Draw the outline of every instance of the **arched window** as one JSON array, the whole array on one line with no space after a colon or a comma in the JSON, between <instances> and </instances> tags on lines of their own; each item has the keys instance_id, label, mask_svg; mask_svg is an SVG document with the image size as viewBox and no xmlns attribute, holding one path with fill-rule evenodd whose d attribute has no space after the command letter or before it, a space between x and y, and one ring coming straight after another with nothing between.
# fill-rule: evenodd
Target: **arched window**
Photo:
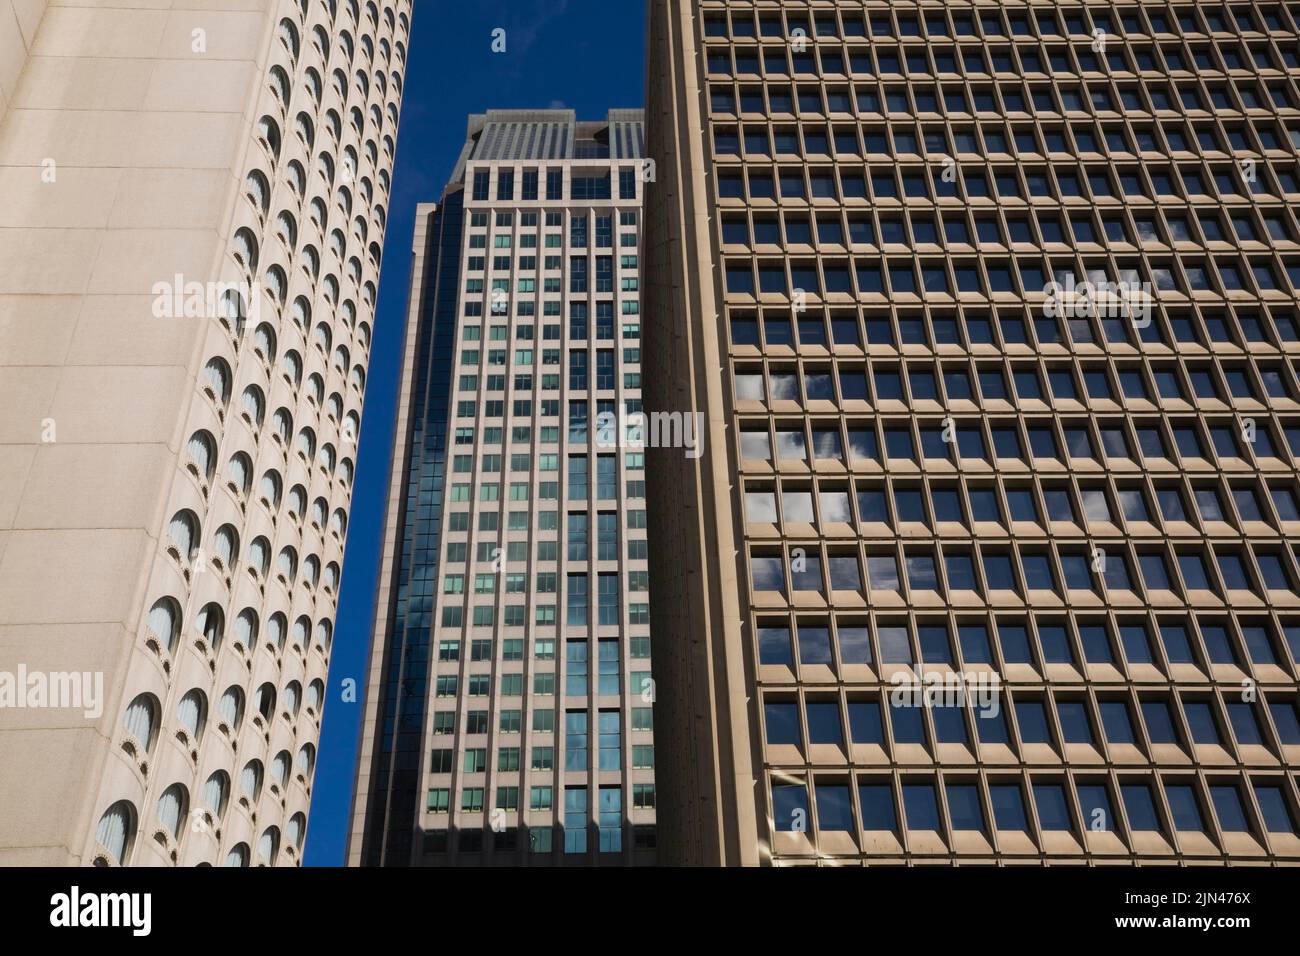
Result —
<instances>
[{"instance_id":1,"label":"arched window","mask_svg":"<svg viewBox=\"0 0 1300 956\"><path fill-rule=\"evenodd\" d=\"M310 782L314 767L315 757L315 747L310 743L306 743L298 751L295 763L295 768L297 773Z\"/></svg>"},{"instance_id":2,"label":"arched window","mask_svg":"<svg viewBox=\"0 0 1300 956\"><path fill-rule=\"evenodd\" d=\"M279 832L277 827L269 827L263 833L258 843L258 866L274 866L279 848Z\"/></svg>"},{"instance_id":3,"label":"arched window","mask_svg":"<svg viewBox=\"0 0 1300 956\"><path fill-rule=\"evenodd\" d=\"M226 524L220 527L214 537L214 558L220 561L221 568L230 569L233 565L234 558L238 551L238 533L233 525Z\"/></svg>"},{"instance_id":4,"label":"arched window","mask_svg":"<svg viewBox=\"0 0 1300 956\"><path fill-rule=\"evenodd\" d=\"M278 64L272 66L269 72L269 86L282 108L287 105L290 95L290 81L287 72Z\"/></svg>"},{"instance_id":5,"label":"arched window","mask_svg":"<svg viewBox=\"0 0 1300 956\"><path fill-rule=\"evenodd\" d=\"M292 59L296 60L299 52L299 41L297 29L291 20L283 17L279 23L277 31L279 40L289 53Z\"/></svg>"},{"instance_id":6,"label":"arched window","mask_svg":"<svg viewBox=\"0 0 1300 956\"><path fill-rule=\"evenodd\" d=\"M220 606L214 602L210 602L201 609L197 621L198 630L213 654L220 648L224 634L224 613Z\"/></svg>"},{"instance_id":7,"label":"arched window","mask_svg":"<svg viewBox=\"0 0 1300 956\"><path fill-rule=\"evenodd\" d=\"M170 597L164 597L155 602L150 611L146 626L162 648L169 654L174 652L180 629L180 611L178 603Z\"/></svg>"},{"instance_id":8,"label":"arched window","mask_svg":"<svg viewBox=\"0 0 1300 956\"><path fill-rule=\"evenodd\" d=\"M304 72L304 78L306 86L313 100L318 106L322 93L323 85L319 72L313 67L308 67Z\"/></svg>"},{"instance_id":9,"label":"arched window","mask_svg":"<svg viewBox=\"0 0 1300 956\"><path fill-rule=\"evenodd\" d=\"M277 570L279 574L285 578L288 583L292 584L296 576L297 564L297 558L295 550L291 547L285 547L279 553L277 560Z\"/></svg>"},{"instance_id":10,"label":"arched window","mask_svg":"<svg viewBox=\"0 0 1300 956\"><path fill-rule=\"evenodd\" d=\"M301 849L305 828L306 819L304 814L300 812L294 814L289 821L286 830L286 837L290 845L297 849Z\"/></svg>"},{"instance_id":11,"label":"arched window","mask_svg":"<svg viewBox=\"0 0 1300 956\"><path fill-rule=\"evenodd\" d=\"M269 541L263 536L259 536L252 541L249 551L249 563L250 569L257 577L264 577L269 568Z\"/></svg>"},{"instance_id":12,"label":"arched window","mask_svg":"<svg viewBox=\"0 0 1300 956\"><path fill-rule=\"evenodd\" d=\"M295 130L300 139L304 144L310 151L314 141L314 127L310 119L306 113L299 112L295 119Z\"/></svg>"},{"instance_id":13,"label":"arched window","mask_svg":"<svg viewBox=\"0 0 1300 956\"><path fill-rule=\"evenodd\" d=\"M194 513L188 510L182 510L174 515L169 523L168 532L168 539L178 556L184 561L188 561L200 532L199 523Z\"/></svg>"},{"instance_id":14,"label":"arched window","mask_svg":"<svg viewBox=\"0 0 1300 956\"><path fill-rule=\"evenodd\" d=\"M318 647L325 652L329 652L332 642L332 624L327 620L323 619L317 623L315 630L315 642Z\"/></svg>"},{"instance_id":15,"label":"arched window","mask_svg":"<svg viewBox=\"0 0 1300 956\"><path fill-rule=\"evenodd\" d=\"M287 506L288 513L296 520L301 520L305 510L306 498L305 489L300 485L294 485L289 494Z\"/></svg>"},{"instance_id":16,"label":"arched window","mask_svg":"<svg viewBox=\"0 0 1300 956\"><path fill-rule=\"evenodd\" d=\"M272 117L265 115L260 118L257 128L257 139L268 152L273 159L278 159L281 143L281 139L278 125Z\"/></svg>"},{"instance_id":17,"label":"arched window","mask_svg":"<svg viewBox=\"0 0 1300 956\"><path fill-rule=\"evenodd\" d=\"M318 712L320 707L324 691L324 687L323 682L319 679L314 679L309 685L306 693L305 704L307 710L309 714L314 714Z\"/></svg>"},{"instance_id":18,"label":"arched window","mask_svg":"<svg viewBox=\"0 0 1300 956\"><path fill-rule=\"evenodd\" d=\"M242 227L235 233L233 252L236 259L251 272L256 271L258 264L258 243L251 230L246 227Z\"/></svg>"},{"instance_id":19,"label":"arched window","mask_svg":"<svg viewBox=\"0 0 1300 956\"><path fill-rule=\"evenodd\" d=\"M265 291L275 309L279 310L283 304L287 289L288 281L284 270L278 265L272 265L266 271L266 282Z\"/></svg>"},{"instance_id":20,"label":"arched window","mask_svg":"<svg viewBox=\"0 0 1300 956\"><path fill-rule=\"evenodd\" d=\"M188 795L185 787L178 782L165 789L157 804L156 811L156 818L160 826L168 835L173 840L179 839L182 822L187 812Z\"/></svg>"},{"instance_id":21,"label":"arched window","mask_svg":"<svg viewBox=\"0 0 1300 956\"><path fill-rule=\"evenodd\" d=\"M276 698L276 690L273 684L267 682L258 687L256 702L256 709L264 720L269 721L273 718Z\"/></svg>"},{"instance_id":22,"label":"arched window","mask_svg":"<svg viewBox=\"0 0 1300 956\"><path fill-rule=\"evenodd\" d=\"M290 769L290 753L286 750L281 750L273 760L271 770L271 782L282 790L287 786Z\"/></svg>"},{"instance_id":23,"label":"arched window","mask_svg":"<svg viewBox=\"0 0 1300 956\"><path fill-rule=\"evenodd\" d=\"M246 608L237 615L234 627L234 638L244 649L251 649L255 647L258 633L258 620L255 611L250 608Z\"/></svg>"},{"instance_id":24,"label":"arched window","mask_svg":"<svg viewBox=\"0 0 1300 956\"><path fill-rule=\"evenodd\" d=\"M283 209L277 216L276 225L276 234L291 251L296 246L297 230L297 225L292 214Z\"/></svg>"},{"instance_id":25,"label":"arched window","mask_svg":"<svg viewBox=\"0 0 1300 956\"><path fill-rule=\"evenodd\" d=\"M286 444L289 440L292 429L292 416L287 408L281 407L276 412L273 419L274 433L280 440L281 442Z\"/></svg>"},{"instance_id":26,"label":"arched window","mask_svg":"<svg viewBox=\"0 0 1300 956\"><path fill-rule=\"evenodd\" d=\"M269 469L263 476L259 489L260 493L266 501L267 505L273 509L278 508L282 492L282 482L277 472Z\"/></svg>"},{"instance_id":27,"label":"arched window","mask_svg":"<svg viewBox=\"0 0 1300 956\"><path fill-rule=\"evenodd\" d=\"M311 316L311 310L308 302L304 297L300 296L295 299L291 312L291 317L294 323L304 330L306 328Z\"/></svg>"},{"instance_id":28,"label":"arched window","mask_svg":"<svg viewBox=\"0 0 1300 956\"><path fill-rule=\"evenodd\" d=\"M332 339L330 331L327 325L321 323L316 325L313 331L313 344L317 346L323 354L328 354Z\"/></svg>"},{"instance_id":29,"label":"arched window","mask_svg":"<svg viewBox=\"0 0 1300 956\"><path fill-rule=\"evenodd\" d=\"M242 689L235 685L231 685L223 694L219 701L217 711L219 720L232 734L237 732L242 721L244 702L244 695Z\"/></svg>"},{"instance_id":30,"label":"arched window","mask_svg":"<svg viewBox=\"0 0 1300 956\"><path fill-rule=\"evenodd\" d=\"M309 462L315 457L316 441L314 433L310 428L304 428L299 431L297 439L297 451Z\"/></svg>"},{"instance_id":31,"label":"arched window","mask_svg":"<svg viewBox=\"0 0 1300 956\"><path fill-rule=\"evenodd\" d=\"M283 365L286 376L295 387L301 382L302 370L302 362L300 357L295 350L290 350L285 353L283 361Z\"/></svg>"},{"instance_id":32,"label":"arched window","mask_svg":"<svg viewBox=\"0 0 1300 956\"><path fill-rule=\"evenodd\" d=\"M320 572L320 559L315 555L309 555L303 562L303 583L310 589L314 589L318 583Z\"/></svg>"},{"instance_id":33,"label":"arched window","mask_svg":"<svg viewBox=\"0 0 1300 956\"><path fill-rule=\"evenodd\" d=\"M219 405L224 407L229 398L230 380L230 370L226 362L220 358L213 358L206 364L204 372L204 383L205 389L213 400Z\"/></svg>"},{"instance_id":34,"label":"arched window","mask_svg":"<svg viewBox=\"0 0 1300 956\"><path fill-rule=\"evenodd\" d=\"M224 816L230 793L230 778L224 770L217 770L208 777L204 785L202 798L204 806L217 821L221 820Z\"/></svg>"},{"instance_id":35,"label":"arched window","mask_svg":"<svg viewBox=\"0 0 1300 956\"><path fill-rule=\"evenodd\" d=\"M206 722L206 713L207 709L206 696L201 689L195 688L186 693L181 699L177 707L177 719L180 727L189 734L191 746L197 746L201 738Z\"/></svg>"},{"instance_id":36,"label":"arched window","mask_svg":"<svg viewBox=\"0 0 1300 956\"><path fill-rule=\"evenodd\" d=\"M215 441L210 433L205 430L201 430L192 434L187 444L187 453L196 473L205 480L210 480L214 470L214 462L216 446Z\"/></svg>"},{"instance_id":37,"label":"arched window","mask_svg":"<svg viewBox=\"0 0 1300 956\"><path fill-rule=\"evenodd\" d=\"M136 830L136 812L132 804L123 800L112 804L102 816L96 828L96 841L111 862L118 865L123 865L133 843Z\"/></svg>"},{"instance_id":38,"label":"arched window","mask_svg":"<svg viewBox=\"0 0 1300 956\"><path fill-rule=\"evenodd\" d=\"M254 335L254 349L263 359L269 363L274 361L276 354L276 335L269 323L261 323L256 329Z\"/></svg>"},{"instance_id":39,"label":"arched window","mask_svg":"<svg viewBox=\"0 0 1300 956\"><path fill-rule=\"evenodd\" d=\"M223 866L237 868L247 868L249 865L249 849L247 844L242 842L232 847L225 859Z\"/></svg>"},{"instance_id":40,"label":"arched window","mask_svg":"<svg viewBox=\"0 0 1300 956\"><path fill-rule=\"evenodd\" d=\"M283 709L291 718L297 716L300 703L301 693L301 685L296 681L291 681L285 686L283 697Z\"/></svg>"},{"instance_id":41,"label":"arched window","mask_svg":"<svg viewBox=\"0 0 1300 956\"><path fill-rule=\"evenodd\" d=\"M255 759L248 762L241 773L240 786L241 795L251 804L255 803L260 795L263 778L263 771L261 762Z\"/></svg>"},{"instance_id":42,"label":"arched window","mask_svg":"<svg viewBox=\"0 0 1300 956\"><path fill-rule=\"evenodd\" d=\"M246 196L254 206L258 213L259 218L264 217L268 209L270 188L265 176L259 170L252 170L247 175L245 184L246 188Z\"/></svg>"},{"instance_id":43,"label":"arched window","mask_svg":"<svg viewBox=\"0 0 1300 956\"><path fill-rule=\"evenodd\" d=\"M225 289L222 294L219 305L218 318L227 328L232 330L236 335L241 335L247 318L247 304L241 292L235 289Z\"/></svg>"},{"instance_id":44,"label":"arched window","mask_svg":"<svg viewBox=\"0 0 1300 956\"><path fill-rule=\"evenodd\" d=\"M314 246L306 245L302 251L303 269L310 277L315 278L319 275L320 267L320 256Z\"/></svg>"},{"instance_id":45,"label":"arched window","mask_svg":"<svg viewBox=\"0 0 1300 956\"><path fill-rule=\"evenodd\" d=\"M253 427L260 427L263 421L265 404L261 389L254 385L250 385L243 390L242 397L243 414Z\"/></svg>"},{"instance_id":46,"label":"arched window","mask_svg":"<svg viewBox=\"0 0 1300 956\"><path fill-rule=\"evenodd\" d=\"M287 619L283 613L275 612L267 622L267 641L277 653L283 649L287 634Z\"/></svg>"},{"instance_id":47,"label":"arched window","mask_svg":"<svg viewBox=\"0 0 1300 956\"><path fill-rule=\"evenodd\" d=\"M127 708L124 718L124 726L127 733L139 747L142 754L149 754L156 739L158 726L159 706L156 698L151 694L144 693L135 697Z\"/></svg>"},{"instance_id":48,"label":"arched window","mask_svg":"<svg viewBox=\"0 0 1300 956\"><path fill-rule=\"evenodd\" d=\"M310 629L310 620L305 616L300 616L295 621L293 631L293 641L295 648L301 649L307 646Z\"/></svg>"},{"instance_id":49,"label":"arched window","mask_svg":"<svg viewBox=\"0 0 1300 956\"><path fill-rule=\"evenodd\" d=\"M251 459L245 452L239 452L232 456L228 464L229 483L239 495L247 495L251 478Z\"/></svg>"},{"instance_id":50,"label":"arched window","mask_svg":"<svg viewBox=\"0 0 1300 956\"><path fill-rule=\"evenodd\" d=\"M301 197L304 194L306 186L306 174L302 165L297 159L290 161L287 168L288 171L287 180L291 188L297 196Z\"/></svg>"}]
</instances>

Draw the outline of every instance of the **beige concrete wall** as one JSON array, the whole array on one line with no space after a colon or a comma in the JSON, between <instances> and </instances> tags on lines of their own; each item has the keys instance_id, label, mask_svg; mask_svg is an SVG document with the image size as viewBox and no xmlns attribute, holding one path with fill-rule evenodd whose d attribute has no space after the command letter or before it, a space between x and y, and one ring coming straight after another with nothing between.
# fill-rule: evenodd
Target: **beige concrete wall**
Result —
<instances>
[{"instance_id":1,"label":"beige concrete wall","mask_svg":"<svg viewBox=\"0 0 1300 956\"><path fill-rule=\"evenodd\" d=\"M255 480L273 468L331 515L346 515L350 485L258 424L241 420L240 389L260 380L269 422L278 405L303 427L351 469L356 437L343 434L344 416L359 416L368 348L395 124L396 88L372 79L404 68L377 51L368 91L348 95L367 43L404 44L409 5L386 3L383 23L338 5L355 47L331 34L321 50L310 31L329 19L326 7L279 0L122 0L110 8L91 0L52 0L41 19L30 2L0 5L0 19L38 24L23 67L0 119L0 501L0 670L102 672L102 713L92 718L75 709L0 708L0 864L90 862L99 815L115 800L130 800L140 818L123 863L212 862L253 825L246 820L160 848L152 819L161 789L180 782L195 804L207 775L222 767L238 778L237 752L274 754L316 744L322 701L274 726L237 728L220 740L215 726L193 747L176 744L178 699L193 688L206 694L209 725L223 687L244 687L248 703L260 683L304 688L326 675L328 646L309 659L310 632L299 657L257 657L258 646L232 649L231 624L242 608L255 614L261 628L281 607L289 622L331 623L345 528L305 523L278 501L261 506L224 487L230 453L247 448ZM154 284L248 279L265 287L271 266L284 269L289 304L301 295L316 318L299 329L285 306L263 295L259 312L280 349L266 362L251 338L214 315L157 317ZM229 524L240 532L235 566L222 571L168 554L167 526L180 509L192 510L201 524L194 548L211 552L217 525ZM286 546L332 570L333 586L240 574L244 545L261 533L275 557ZM341 208L343 191L316 175L317 153L362 155L334 226L341 230L336 255L305 207L313 198ZM143 692L157 699L160 725L147 760L128 757L122 719L128 703ZM173 654L153 653L143 624L153 603L166 596L179 602L182 630ZM257 829L307 811L310 772L293 793L266 791ZM202 606L219 604L227 621L221 653L204 653L195 625ZM186 445L199 429L215 438L216 476L191 475ZM228 363L231 394L223 404L203 394L201 371L213 357ZM246 271L232 254L232 235L242 226L258 237L261 264ZM364 118L333 142L324 113L352 107ZM254 135L260 116L275 117L284 139L275 156ZM302 247L271 234L281 209L301 219ZM264 170L268 198L260 210L245 194L249 169ZM316 146L292 136L300 110L317 126ZM273 361L291 349L302 358L298 384ZM286 103L278 100L266 78L277 64L287 71ZM348 322L322 289L329 277L340 282L332 297L354 304ZM293 162L314 173L296 193L287 184ZM320 252L319 280L303 263L307 244ZM326 329L332 344L311 349L314 323ZM366 100L395 111L373 123ZM330 85L333 70L348 68L342 94ZM324 78L323 94L309 91L308 70ZM298 38L292 45L281 40L286 20ZM339 397L338 413L324 408L326 394ZM321 396L309 394L314 375L322 380Z\"/></svg>"},{"instance_id":2,"label":"beige concrete wall","mask_svg":"<svg viewBox=\"0 0 1300 956\"><path fill-rule=\"evenodd\" d=\"M34 42L39 24L47 6L47 0L0 0L0 120L4 116L9 102L16 90L20 74L25 66L29 52Z\"/></svg>"},{"instance_id":3,"label":"beige concrete wall","mask_svg":"<svg viewBox=\"0 0 1300 956\"><path fill-rule=\"evenodd\" d=\"M44 12L0 129L0 333L0 667L23 663L31 670L105 671L105 688L120 687L172 476L207 324L198 319L157 319L151 313L152 283L178 273L201 280L215 277L222 253L268 10L231 2L228 10L172 11L144 2L106 10L94 3L56 3ZM0 714L0 762L7 766L0 805L18 811L0 813L0 860L39 863L75 860L93 809L87 804L119 712L108 706L97 722L63 709ZM0 11L35 29L35 4L16 2ZM202 56L189 51L193 26L208 26L214 41Z\"/></svg>"}]
</instances>

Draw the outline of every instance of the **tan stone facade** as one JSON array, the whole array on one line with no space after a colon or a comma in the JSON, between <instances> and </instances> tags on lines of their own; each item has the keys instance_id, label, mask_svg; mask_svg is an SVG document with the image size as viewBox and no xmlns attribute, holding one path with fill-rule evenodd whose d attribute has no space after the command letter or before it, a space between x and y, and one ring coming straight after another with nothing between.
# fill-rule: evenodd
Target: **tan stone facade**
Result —
<instances>
[{"instance_id":1,"label":"tan stone facade","mask_svg":"<svg viewBox=\"0 0 1300 956\"><path fill-rule=\"evenodd\" d=\"M0 672L102 674L101 714L69 707L0 708L0 863L297 865L301 858L346 530L409 30L409 3L339 2L143 3L15 2L0 9L0 357Z\"/></svg>"},{"instance_id":2,"label":"tan stone facade","mask_svg":"<svg viewBox=\"0 0 1300 956\"><path fill-rule=\"evenodd\" d=\"M1300 227L1293 213L1300 195L1300 9L1294 4L891 3L669 0L649 6L647 131L659 177L646 194L646 406L703 410L710 428L699 462L663 450L648 456L661 859L682 864L1300 864L1297 679L1300 662L1300 417Z\"/></svg>"}]
</instances>

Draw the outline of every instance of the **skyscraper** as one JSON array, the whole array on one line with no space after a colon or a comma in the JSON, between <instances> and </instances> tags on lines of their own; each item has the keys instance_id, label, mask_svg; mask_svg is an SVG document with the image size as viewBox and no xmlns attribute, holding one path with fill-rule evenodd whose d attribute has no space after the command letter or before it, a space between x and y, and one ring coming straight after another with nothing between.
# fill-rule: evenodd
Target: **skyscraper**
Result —
<instances>
[{"instance_id":1,"label":"skyscraper","mask_svg":"<svg viewBox=\"0 0 1300 956\"><path fill-rule=\"evenodd\" d=\"M297 865L301 860L346 532L410 22L409 2L209 2L193 9L73 2L0 6L0 194L0 608L0 863L55 865Z\"/></svg>"},{"instance_id":2,"label":"skyscraper","mask_svg":"<svg viewBox=\"0 0 1300 956\"><path fill-rule=\"evenodd\" d=\"M1296 671L1300 664L1298 291L1300 5L1276 3L863 3L666 0L649 6L648 151L658 170L646 197L646 407L703 411L710 424L698 462L661 449L648 452L661 860L716 863L1294 863L1300 860L1295 769L1300 758Z\"/></svg>"},{"instance_id":3,"label":"skyscraper","mask_svg":"<svg viewBox=\"0 0 1300 956\"><path fill-rule=\"evenodd\" d=\"M640 399L639 223L644 149L641 110L611 110L604 121L578 122L571 110L495 111L470 117L466 144L440 203L419 207L394 463L348 858L351 865L616 864L654 860L654 799L643 450L637 446Z\"/></svg>"}]
</instances>

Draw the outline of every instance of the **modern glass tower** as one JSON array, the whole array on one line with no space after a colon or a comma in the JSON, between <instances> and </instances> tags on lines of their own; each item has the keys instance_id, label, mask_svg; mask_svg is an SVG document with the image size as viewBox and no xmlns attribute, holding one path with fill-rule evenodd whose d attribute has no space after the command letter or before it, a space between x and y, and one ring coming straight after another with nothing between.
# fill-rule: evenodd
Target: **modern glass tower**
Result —
<instances>
[{"instance_id":1,"label":"modern glass tower","mask_svg":"<svg viewBox=\"0 0 1300 956\"><path fill-rule=\"evenodd\" d=\"M641 110L614 110L601 122L580 122L567 110L500 111L470 117L466 145L440 203L419 207L394 466L348 859L351 865L622 864L654 860L653 687L650 681L644 451L636 446L635 417L640 411L639 237L644 145Z\"/></svg>"},{"instance_id":2,"label":"modern glass tower","mask_svg":"<svg viewBox=\"0 0 1300 956\"><path fill-rule=\"evenodd\" d=\"M955 3L669 0L649 6L648 150L658 174L646 197L646 406L703 411L710 426L699 462L663 449L648 453L661 860L715 863L1300 863L1295 770L1300 763L1297 670L1300 665L1300 403L1300 249L1295 211L1300 200L1300 5L1279 3Z\"/></svg>"},{"instance_id":3,"label":"modern glass tower","mask_svg":"<svg viewBox=\"0 0 1300 956\"><path fill-rule=\"evenodd\" d=\"M116 5L0 2L0 523L0 863L11 865L299 865L305 836L349 513L410 24L409 0L315 0ZM26 690L79 688L79 700Z\"/></svg>"}]
</instances>

